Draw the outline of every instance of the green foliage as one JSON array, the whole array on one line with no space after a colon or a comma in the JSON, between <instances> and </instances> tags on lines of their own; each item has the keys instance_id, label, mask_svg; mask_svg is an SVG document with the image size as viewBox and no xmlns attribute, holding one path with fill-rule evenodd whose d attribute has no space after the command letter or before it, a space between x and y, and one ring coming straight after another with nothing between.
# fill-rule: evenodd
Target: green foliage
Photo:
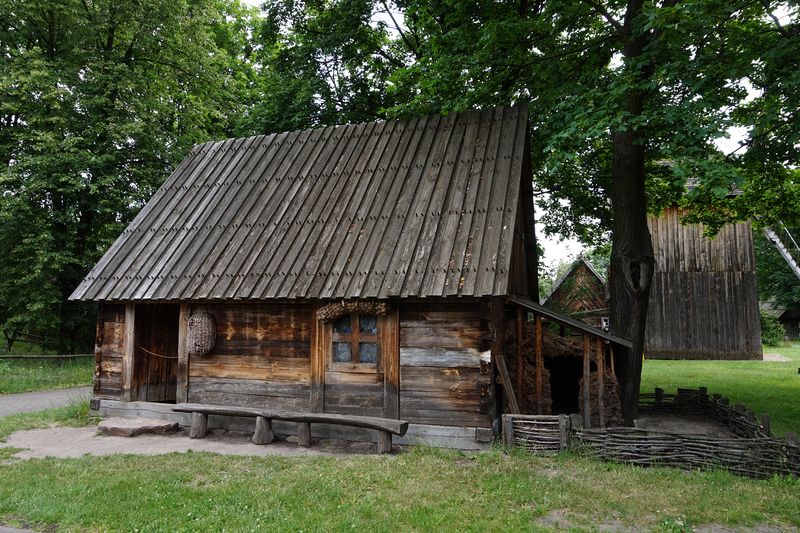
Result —
<instances>
[{"instance_id":1,"label":"green foliage","mask_svg":"<svg viewBox=\"0 0 800 533\"><path fill-rule=\"evenodd\" d=\"M760 313L761 335L763 344L772 347L779 346L782 342L786 333L783 326L780 322L777 317L762 310Z\"/></svg>"},{"instance_id":2,"label":"green foliage","mask_svg":"<svg viewBox=\"0 0 800 533\"><path fill-rule=\"evenodd\" d=\"M68 352L91 347L95 312L93 306L66 301L68 296L93 264L194 143L231 134L231 120L247 81L240 51L250 15L236 0L144 0L139 2L14 0L0 0L0 10L4 15L0 31L0 94L0 248L0 323L7 332L45 333L55 338L58 350Z\"/></svg>"}]
</instances>

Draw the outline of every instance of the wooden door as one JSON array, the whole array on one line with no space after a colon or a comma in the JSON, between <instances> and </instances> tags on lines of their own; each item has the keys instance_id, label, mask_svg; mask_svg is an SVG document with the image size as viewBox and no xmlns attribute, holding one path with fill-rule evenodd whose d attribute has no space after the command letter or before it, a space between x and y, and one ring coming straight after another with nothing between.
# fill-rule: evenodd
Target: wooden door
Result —
<instances>
[{"instance_id":1,"label":"wooden door","mask_svg":"<svg viewBox=\"0 0 800 533\"><path fill-rule=\"evenodd\" d=\"M135 354L133 382L133 389L136 393L136 399L141 401L176 402L178 354L179 304L137 304L135 316Z\"/></svg>"}]
</instances>

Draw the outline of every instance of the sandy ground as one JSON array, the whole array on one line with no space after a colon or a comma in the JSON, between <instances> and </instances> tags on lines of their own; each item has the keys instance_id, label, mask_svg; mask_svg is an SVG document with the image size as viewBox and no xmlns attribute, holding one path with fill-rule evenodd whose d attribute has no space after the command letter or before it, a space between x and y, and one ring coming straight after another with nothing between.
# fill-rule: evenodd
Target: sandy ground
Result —
<instances>
[{"instance_id":1,"label":"sandy ground","mask_svg":"<svg viewBox=\"0 0 800 533\"><path fill-rule=\"evenodd\" d=\"M763 361L778 362L789 362L790 359L780 354L776 353L772 353L765 352L763 355Z\"/></svg>"},{"instance_id":2,"label":"sandy ground","mask_svg":"<svg viewBox=\"0 0 800 533\"><path fill-rule=\"evenodd\" d=\"M13 433L0 447L22 448L13 458L24 459L51 457L62 458L76 458L88 454L98 456L117 454L159 455L176 452L201 451L244 456L312 456L375 453L375 444L338 441L313 442L311 448L302 448L295 443L280 440L268 445L254 445L249 440L249 436L228 434L220 432L209 434L205 439L189 439L185 432L168 435L141 435L133 437L98 436L95 427L74 428L52 427L46 429L26 430Z\"/></svg>"},{"instance_id":3,"label":"sandy ground","mask_svg":"<svg viewBox=\"0 0 800 533\"><path fill-rule=\"evenodd\" d=\"M31 412L70 405L81 400L88 400L91 394L91 387L74 388L15 394L8 394L0 395L0 417L6 416L19 413Z\"/></svg>"}]
</instances>

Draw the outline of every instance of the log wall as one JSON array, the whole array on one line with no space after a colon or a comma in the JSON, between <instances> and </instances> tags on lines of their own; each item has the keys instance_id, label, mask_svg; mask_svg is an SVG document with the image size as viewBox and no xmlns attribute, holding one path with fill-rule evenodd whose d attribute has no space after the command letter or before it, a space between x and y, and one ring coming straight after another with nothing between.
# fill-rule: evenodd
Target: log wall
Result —
<instances>
[{"instance_id":1,"label":"log wall","mask_svg":"<svg viewBox=\"0 0 800 533\"><path fill-rule=\"evenodd\" d=\"M122 368L122 360L125 349L125 304L100 304L98 312L95 351L95 370L93 386L93 396L98 398L111 399L119 399L121 394Z\"/></svg>"},{"instance_id":2,"label":"log wall","mask_svg":"<svg viewBox=\"0 0 800 533\"><path fill-rule=\"evenodd\" d=\"M680 225L681 212L676 208L666 210L660 218L650 217L649 222L656 262L647 321L645 353L648 358L683 359L761 359L762 355L752 231L749 222L726 225L714 239L703 237L703 225Z\"/></svg>"},{"instance_id":3,"label":"log wall","mask_svg":"<svg viewBox=\"0 0 800 533\"><path fill-rule=\"evenodd\" d=\"M489 331L487 303L449 305L425 303L402 305L400 312L400 417L414 423L454 426L490 427L492 421L490 415L494 400L491 384L489 352L491 341Z\"/></svg>"},{"instance_id":4,"label":"log wall","mask_svg":"<svg viewBox=\"0 0 800 533\"><path fill-rule=\"evenodd\" d=\"M308 410L310 390L310 362L313 309L310 304L282 304L215 304L193 305L190 313L212 313L216 319L217 337L215 348L210 354L190 358L188 366L188 402L301 410Z\"/></svg>"}]
</instances>

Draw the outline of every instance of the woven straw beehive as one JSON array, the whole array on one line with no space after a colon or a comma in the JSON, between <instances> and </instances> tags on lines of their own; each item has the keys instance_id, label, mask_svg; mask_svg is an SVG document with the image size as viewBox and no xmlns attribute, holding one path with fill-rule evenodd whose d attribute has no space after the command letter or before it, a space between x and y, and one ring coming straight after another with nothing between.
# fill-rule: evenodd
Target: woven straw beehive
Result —
<instances>
[{"instance_id":1,"label":"woven straw beehive","mask_svg":"<svg viewBox=\"0 0 800 533\"><path fill-rule=\"evenodd\" d=\"M200 356L208 354L214 348L216 337L216 325L213 315L206 313L194 314L189 318L187 336L187 349L190 356Z\"/></svg>"}]
</instances>

